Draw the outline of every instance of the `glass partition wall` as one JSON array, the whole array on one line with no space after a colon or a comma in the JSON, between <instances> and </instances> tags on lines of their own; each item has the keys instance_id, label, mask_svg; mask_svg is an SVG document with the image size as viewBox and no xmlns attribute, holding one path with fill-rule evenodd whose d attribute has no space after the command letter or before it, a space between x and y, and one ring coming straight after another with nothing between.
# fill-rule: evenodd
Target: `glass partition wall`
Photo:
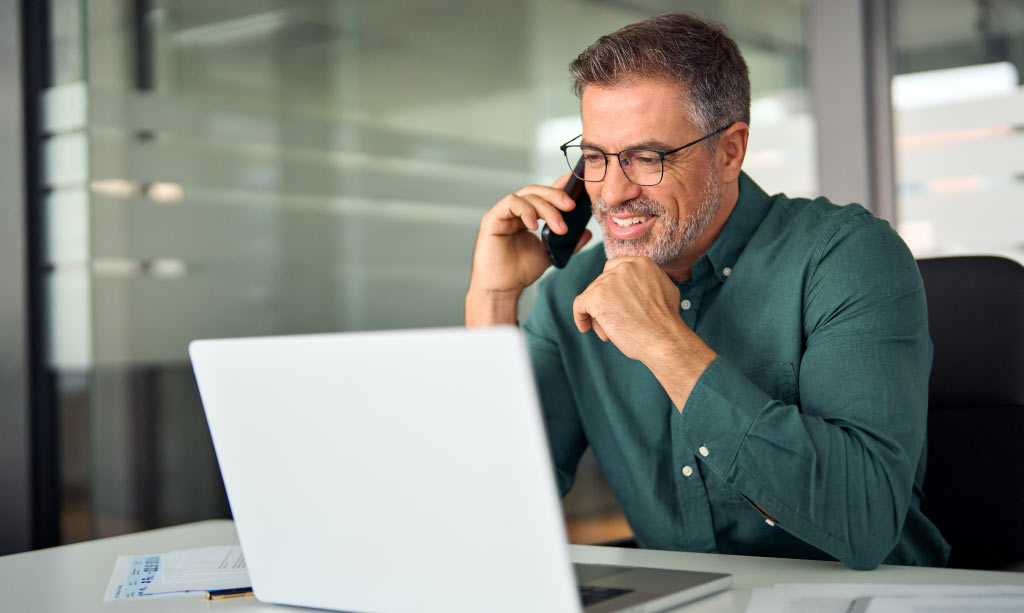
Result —
<instances>
[{"instance_id":1,"label":"glass partition wall","mask_svg":"<svg viewBox=\"0 0 1024 613\"><path fill-rule=\"evenodd\" d=\"M984 253L1002 255L1024 263L1024 2L1017 0L899 0L896 4L896 30L897 74L893 80L893 100L896 137L899 231L917 257Z\"/></svg>"},{"instance_id":2,"label":"glass partition wall","mask_svg":"<svg viewBox=\"0 0 1024 613\"><path fill-rule=\"evenodd\" d=\"M194 338L449 325L460 325L475 232L481 215L501 196L527 183L551 181L567 169L556 146L579 132L578 104L570 88L566 64L599 35L668 9L698 11L729 26L750 64L754 90L753 128L746 168L767 190L812 196L816 190L813 117L808 105L802 2L643 2L580 0L551 1L349 0L51 0L53 86L44 93L49 362L56 388L61 430L62 540L68 542L230 514L186 353ZM589 543L630 534L590 455L565 506L572 540Z\"/></svg>"}]
</instances>

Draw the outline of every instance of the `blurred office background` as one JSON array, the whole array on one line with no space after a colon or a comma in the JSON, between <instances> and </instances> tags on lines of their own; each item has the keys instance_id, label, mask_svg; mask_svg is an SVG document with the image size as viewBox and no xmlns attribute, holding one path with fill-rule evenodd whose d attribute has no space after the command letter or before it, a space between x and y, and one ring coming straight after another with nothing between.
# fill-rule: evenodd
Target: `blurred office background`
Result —
<instances>
[{"instance_id":1,"label":"blurred office background","mask_svg":"<svg viewBox=\"0 0 1024 613\"><path fill-rule=\"evenodd\" d=\"M0 0L5 34L19 33L25 54L22 82L24 197L0 203L17 213L0 226L0 240L21 238L28 254L5 265L15 282L0 288L1 305L22 304L23 334L8 343L5 372L20 359L24 396L8 395L0 415L6 428L5 492L27 492L29 505L6 505L4 551L83 540L230 514L185 349L192 338L460 325L474 237L480 217L499 197L527 183L549 182L568 169L556 146L579 133L578 102L570 90L566 66L590 41L627 23L666 11L696 11L728 26L750 65L753 89L752 132L745 168L767 191L861 202L893 223L919 257L950 253L998 253L1024 260L1024 0L246 0ZM572 540L592 543L630 534L590 456L565 507ZM8 55L0 63L6 77L17 63Z\"/></svg>"}]
</instances>

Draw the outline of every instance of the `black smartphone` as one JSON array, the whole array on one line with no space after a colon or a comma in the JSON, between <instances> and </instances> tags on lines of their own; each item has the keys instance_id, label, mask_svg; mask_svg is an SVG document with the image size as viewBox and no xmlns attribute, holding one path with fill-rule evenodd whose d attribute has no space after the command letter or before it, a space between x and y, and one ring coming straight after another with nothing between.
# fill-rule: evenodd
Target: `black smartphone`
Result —
<instances>
[{"instance_id":1,"label":"black smartphone","mask_svg":"<svg viewBox=\"0 0 1024 613\"><path fill-rule=\"evenodd\" d=\"M564 234L555 234L546 223L541 232L542 241L553 265L558 268L563 268L569 260L575 247L578 242L592 215L591 200L585 188L585 182L577 177L575 171L582 174L584 162L582 158L577 165L564 190L576 203L575 209L567 212L562 212L562 217L566 224L568 231Z\"/></svg>"}]
</instances>

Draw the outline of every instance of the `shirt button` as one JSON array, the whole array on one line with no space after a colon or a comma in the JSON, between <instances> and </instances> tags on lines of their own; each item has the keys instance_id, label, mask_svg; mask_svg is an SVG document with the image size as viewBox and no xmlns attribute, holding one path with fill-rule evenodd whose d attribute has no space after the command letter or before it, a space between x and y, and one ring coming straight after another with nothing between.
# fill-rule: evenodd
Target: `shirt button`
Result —
<instances>
[{"instance_id":1,"label":"shirt button","mask_svg":"<svg viewBox=\"0 0 1024 613\"><path fill-rule=\"evenodd\" d=\"M773 527L776 525L775 522L771 519L766 517L765 522L768 526Z\"/></svg>"},{"instance_id":2,"label":"shirt button","mask_svg":"<svg viewBox=\"0 0 1024 613\"><path fill-rule=\"evenodd\" d=\"M693 470L691 466L687 465L682 468L681 471L683 475L683 476L688 477L692 476L693 472Z\"/></svg>"},{"instance_id":3,"label":"shirt button","mask_svg":"<svg viewBox=\"0 0 1024 613\"><path fill-rule=\"evenodd\" d=\"M703 445L698 448L698 451L702 457L708 457L709 453L709 451L707 447Z\"/></svg>"},{"instance_id":4,"label":"shirt button","mask_svg":"<svg viewBox=\"0 0 1024 613\"><path fill-rule=\"evenodd\" d=\"M723 276L727 277L731 275L732 269L729 267L724 267L722 271Z\"/></svg>"},{"instance_id":5,"label":"shirt button","mask_svg":"<svg viewBox=\"0 0 1024 613\"><path fill-rule=\"evenodd\" d=\"M681 301L680 306L683 310L689 310L692 306L691 300L685 299Z\"/></svg>"}]
</instances>

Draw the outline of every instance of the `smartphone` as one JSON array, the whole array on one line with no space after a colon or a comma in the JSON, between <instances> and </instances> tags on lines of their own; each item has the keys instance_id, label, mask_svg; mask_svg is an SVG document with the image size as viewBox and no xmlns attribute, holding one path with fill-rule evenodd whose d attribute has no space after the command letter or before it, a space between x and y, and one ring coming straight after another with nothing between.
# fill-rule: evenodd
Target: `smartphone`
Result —
<instances>
[{"instance_id":1,"label":"smartphone","mask_svg":"<svg viewBox=\"0 0 1024 613\"><path fill-rule=\"evenodd\" d=\"M585 182L577 177L575 171L582 174L584 161L580 159L564 190L576 203L575 209L567 212L562 212L562 217L568 229L567 234L555 234L546 223L541 232L542 241L547 251L550 260L555 267L562 268L567 264L578 242L592 215L591 200L585 188Z\"/></svg>"}]
</instances>

